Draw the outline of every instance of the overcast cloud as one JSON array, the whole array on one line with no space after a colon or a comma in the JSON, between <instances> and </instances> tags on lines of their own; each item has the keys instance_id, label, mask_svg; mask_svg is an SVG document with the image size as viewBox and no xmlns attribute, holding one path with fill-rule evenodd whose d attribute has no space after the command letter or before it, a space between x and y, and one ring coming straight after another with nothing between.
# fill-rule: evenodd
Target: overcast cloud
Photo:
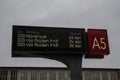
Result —
<instances>
[{"instance_id":1,"label":"overcast cloud","mask_svg":"<svg viewBox=\"0 0 120 80\"><path fill-rule=\"evenodd\" d=\"M101 60L97 60L93 59L94 60L87 59L83 59L83 67L106 68L120 68L120 64L119 60L120 54L119 55L120 49L120 0L0 0L0 66L21 66L50 67L65 67L65 65L57 61L41 58L12 58L11 55L11 51L12 31L12 25L24 25L41 26L60 27L66 27L85 28L86 30L89 28L104 28L108 30L109 39L111 55L105 56L105 58Z\"/></svg>"}]
</instances>

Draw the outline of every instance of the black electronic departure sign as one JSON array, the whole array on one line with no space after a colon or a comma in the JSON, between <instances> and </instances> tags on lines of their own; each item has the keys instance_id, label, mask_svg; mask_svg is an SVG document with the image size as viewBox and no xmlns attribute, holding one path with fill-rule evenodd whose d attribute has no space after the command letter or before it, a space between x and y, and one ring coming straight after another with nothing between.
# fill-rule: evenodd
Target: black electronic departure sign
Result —
<instances>
[{"instance_id":1,"label":"black electronic departure sign","mask_svg":"<svg viewBox=\"0 0 120 80\"><path fill-rule=\"evenodd\" d=\"M86 36L85 29L71 28L63 28L49 27L33 26L27 26L13 25L12 44L12 56L14 56L18 54L34 53L41 54L47 54L45 53L52 54L58 54L56 53L65 54L86 54L87 52L86 53L87 48L86 43L87 45Z\"/></svg>"}]
</instances>

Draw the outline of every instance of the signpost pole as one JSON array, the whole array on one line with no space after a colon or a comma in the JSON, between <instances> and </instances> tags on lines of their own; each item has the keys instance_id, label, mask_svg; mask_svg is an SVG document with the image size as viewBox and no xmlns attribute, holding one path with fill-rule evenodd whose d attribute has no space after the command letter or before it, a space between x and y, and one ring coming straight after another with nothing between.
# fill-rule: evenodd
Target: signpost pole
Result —
<instances>
[{"instance_id":1,"label":"signpost pole","mask_svg":"<svg viewBox=\"0 0 120 80\"><path fill-rule=\"evenodd\" d=\"M56 60L58 60L62 62L67 65L67 66L70 71L70 77L71 79L69 80L82 80L82 55L77 56L71 55L69 56L65 56L57 58L57 57L56 55Z\"/></svg>"},{"instance_id":2,"label":"signpost pole","mask_svg":"<svg viewBox=\"0 0 120 80\"><path fill-rule=\"evenodd\" d=\"M70 71L70 80L82 80L82 56L84 55L77 55L79 56L72 55L66 56L64 55L60 56L52 55L51 57L49 56L44 55L43 57L54 59L64 63L68 68Z\"/></svg>"},{"instance_id":3,"label":"signpost pole","mask_svg":"<svg viewBox=\"0 0 120 80\"><path fill-rule=\"evenodd\" d=\"M59 61L63 63L67 66L70 71L70 80L82 80L82 59L83 55L77 55L79 56L73 55L67 55L69 56L64 55L58 56L59 55L54 55L48 56L50 55L46 55L42 54L44 55L39 55L38 58L39 56L44 58L53 59Z\"/></svg>"},{"instance_id":4,"label":"signpost pole","mask_svg":"<svg viewBox=\"0 0 120 80\"><path fill-rule=\"evenodd\" d=\"M69 63L68 69L69 67L70 70L71 80L82 80L82 55L78 57L71 57L73 56L69 57L68 61Z\"/></svg>"}]
</instances>

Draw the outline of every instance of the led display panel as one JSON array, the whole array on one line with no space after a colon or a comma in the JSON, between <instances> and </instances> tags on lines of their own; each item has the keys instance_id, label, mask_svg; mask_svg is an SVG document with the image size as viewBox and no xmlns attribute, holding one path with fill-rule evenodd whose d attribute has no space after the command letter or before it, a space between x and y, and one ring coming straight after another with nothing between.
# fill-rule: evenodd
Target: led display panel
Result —
<instances>
[{"instance_id":1,"label":"led display panel","mask_svg":"<svg viewBox=\"0 0 120 80\"><path fill-rule=\"evenodd\" d=\"M85 29L81 28L82 29L76 28L64 28L52 27L36 26L25 26L17 25L13 25L12 42L12 56L17 56L17 54L24 54L28 53L27 54L31 53L44 54L59 54L57 53L64 54L86 54L87 52L87 45Z\"/></svg>"}]
</instances>

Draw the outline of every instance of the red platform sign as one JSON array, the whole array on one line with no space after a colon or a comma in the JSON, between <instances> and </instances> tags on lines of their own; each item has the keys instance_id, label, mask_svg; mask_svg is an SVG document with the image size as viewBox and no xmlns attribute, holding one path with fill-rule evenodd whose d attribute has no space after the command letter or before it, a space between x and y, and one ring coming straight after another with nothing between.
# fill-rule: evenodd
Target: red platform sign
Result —
<instances>
[{"instance_id":1,"label":"red platform sign","mask_svg":"<svg viewBox=\"0 0 120 80\"><path fill-rule=\"evenodd\" d=\"M107 55L111 52L109 50L109 46L108 39L107 30L103 29L88 29L87 35L88 37L88 51L89 55Z\"/></svg>"}]
</instances>

